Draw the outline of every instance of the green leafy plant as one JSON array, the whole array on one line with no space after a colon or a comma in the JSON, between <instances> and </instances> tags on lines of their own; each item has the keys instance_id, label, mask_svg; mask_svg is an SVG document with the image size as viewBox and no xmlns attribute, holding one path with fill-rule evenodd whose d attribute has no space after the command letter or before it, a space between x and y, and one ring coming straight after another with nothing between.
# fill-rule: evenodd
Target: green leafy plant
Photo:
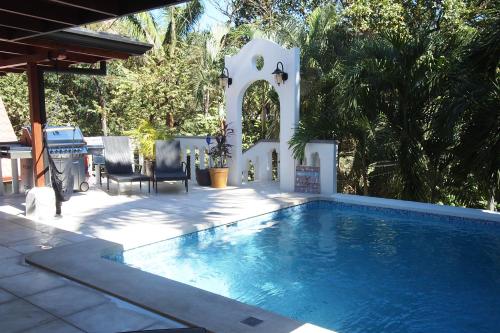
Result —
<instances>
[{"instance_id":1,"label":"green leafy plant","mask_svg":"<svg viewBox=\"0 0 500 333\"><path fill-rule=\"evenodd\" d=\"M219 168L223 168L227 167L227 162L228 158L231 158L231 151L232 145L227 142L228 137L234 134L234 130L228 127L228 125L225 120L221 120L220 125L219 131L213 136L216 142L215 142L214 146L210 148L209 153L210 156L214 162L215 166Z\"/></svg>"},{"instance_id":2,"label":"green leafy plant","mask_svg":"<svg viewBox=\"0 0 500 333\"><path fill-rule=\"evenodd\" d=\"M149 121L143 120L135 129L125 132L125 134L130 136L136 140L138 147L139 153L143 155L144 159L149 160L155 160L154 150L155 140L168 140L172 138L170 131L164 127L156 127L152 125Z\"/></svg>"}]
</instances>

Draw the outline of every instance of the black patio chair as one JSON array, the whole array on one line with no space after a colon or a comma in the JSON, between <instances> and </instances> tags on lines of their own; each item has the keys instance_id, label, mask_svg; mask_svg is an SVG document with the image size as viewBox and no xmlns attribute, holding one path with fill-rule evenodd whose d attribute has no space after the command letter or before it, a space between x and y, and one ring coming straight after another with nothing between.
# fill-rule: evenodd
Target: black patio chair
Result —
<instances>
[{"instance_id":1,"label":"black patio chair","mask_svg":"<svg viewBox=\"0 0 500 333\"><path fill-rule=\"evenodd\" d=\"M107 190L109 190L110 179L118 183L118 194L120 194L120 182L139 182L142 189L142 181L148 181L148 192L150 192L150 177L140 173L140 165L139 168L139 172L135 171L130 148L129 138L124 136L107 136L102 138L104 149L105 168L107 180Z\"/></svg>"},{"instance_id":2,"label":"black patio chair","mask_svg":"<svg viewBox=\"0 0 500 333\"><path fill-rule=\"evenodd\" d=\"M188 192L188 177L187 166L185 162L181 162L181 153L180 142L174 140L170 141L158 140L155 143L155 154L156 158L153 175L153 180L156 193L158 192L158 181L184 181L186 192Z\"/></svg>"}]
</instances>

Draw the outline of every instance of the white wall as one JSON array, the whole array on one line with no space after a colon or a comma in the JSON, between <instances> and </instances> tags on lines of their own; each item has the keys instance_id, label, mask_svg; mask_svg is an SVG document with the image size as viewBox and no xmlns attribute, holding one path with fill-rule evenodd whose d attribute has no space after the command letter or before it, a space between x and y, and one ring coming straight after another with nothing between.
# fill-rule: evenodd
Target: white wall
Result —
<instances>
[{"instance_id":1,"label":"white wall","mask_svg":"<svg viewBox=\"0 0 500 333\"><path fill-rule=\"evenodd\" d=\"M333 140L314 140L307 144L305 148L305 155L308 166L319 166L314 164L318 162L314 160L319 157L320 179L321 195L329 195L337 193L337 162L338 142Z\"/></svg>"},{"instance_id":2,"label":"white wall","mask_svg":"<svg viewBox=\"0 0 500 333\"><path fill-rule=\"evenodd\" d=\"M226 90L226 108L228 125L235 130L235 135L229 138L229 142L233 145L232 157L229 162L229 185L240 185L242 181L242 172L244 168L244 162L242 154L242 106L244 94L249 86L254 82L260 80L268 81L278 93L280 101L280 141L279 145L280 171L280 187L282 191L293 192L294 188L295 168L295 162L288 147L288 142L291 138L298 123L299 117L300 87L300 52L298 48L286 49L271 41L260 39L254 39L244 46L239 53L233 56L226 56L225 63L233 82ZM280 60L284 66L284 71L288 73L288 80L279 86L276 83L272 74ZM256 66L256 59L261 55L265 61L262 69L258 70Z\"/></svg>"}]
</instances>

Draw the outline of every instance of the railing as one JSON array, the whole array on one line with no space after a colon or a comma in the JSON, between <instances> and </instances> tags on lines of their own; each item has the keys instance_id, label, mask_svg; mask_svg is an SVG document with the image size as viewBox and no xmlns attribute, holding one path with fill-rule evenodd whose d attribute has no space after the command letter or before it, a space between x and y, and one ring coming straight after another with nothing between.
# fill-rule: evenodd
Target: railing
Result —
<instances>
[{"instance_id":1,"label":"railing","mask_svg":"<svg viewBox=\"0 0 500 333\"><path fill-rule=\"evenodd\" d=\"M247 150L243 152L242 156L243 158L243 173L242 171L243 182L248 182L249 179L261 181L273 181L273 152L276 157L276 167L275 171L276 180L279 180L279 140L261 140Z\"/></svg>"},{"instance_id":2,"label":"railing","mask_svg":"<svg viewBox=\"0 0 500 333\"><path fill-rule=\"evenodd\" d=\"M195 169L197 164L201 170L210 166L210 161L208 153L208 147L205 136L178 136L174 139L180 141L182 158L184 161L188 161L187 156L190 156L189 161L189 166L191 171L190 178L192 181L196 181L196 174Z\"/></svg>"}]
</instances>

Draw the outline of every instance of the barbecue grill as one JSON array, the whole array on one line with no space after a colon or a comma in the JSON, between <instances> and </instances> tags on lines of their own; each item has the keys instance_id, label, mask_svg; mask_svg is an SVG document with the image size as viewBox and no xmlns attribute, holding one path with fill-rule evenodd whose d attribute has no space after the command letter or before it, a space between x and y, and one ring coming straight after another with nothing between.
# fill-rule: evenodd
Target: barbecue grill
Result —
<instances>
[{"instance_id":1,"label":"barbecue grill","mask_svg":"<svg viewBox=\"0 0 500 333\"><path fill-rule=\"evenodd\" d=\"M89 185L86 180L85 157L87 153L87 147L81 130L75 126L46 126L45 130L47 146L47 150L55 165L58 170L65 170L62 172L68 172L71 170L74 180L73 190L86 192L89 188ZM28 136L31 140L31 128L26 126L23 130L23 136ZM68 160L72 160L72 167L70 170L66 170L65 166Z\"/></svg>"}]
</instances>

